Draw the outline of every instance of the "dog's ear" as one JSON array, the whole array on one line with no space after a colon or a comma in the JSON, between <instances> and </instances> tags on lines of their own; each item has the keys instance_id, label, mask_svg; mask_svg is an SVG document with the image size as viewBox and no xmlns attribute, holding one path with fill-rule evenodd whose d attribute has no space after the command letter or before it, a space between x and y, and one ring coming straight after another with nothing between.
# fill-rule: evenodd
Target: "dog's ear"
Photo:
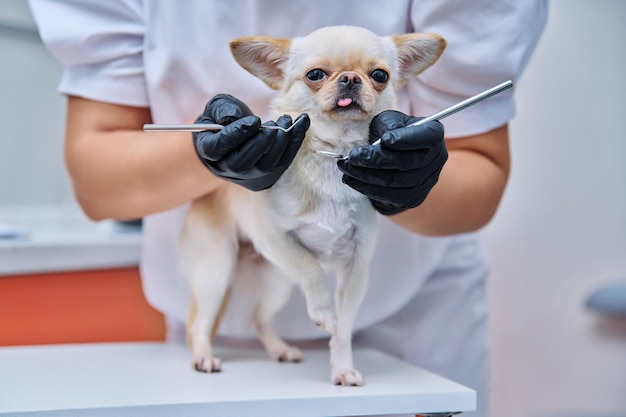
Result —
<instances>
[{"instance_id":1,"label":"dog's ear","mask_svg":"<svg viewBox=\"0 0 626 417\"><path fill-rule=\"evenodd\" d=\"M424 33L411 33L413 34L395 35L391 37L396 46L399 60L399 75L396 81L396 87L400 87L406 83L409 79L417 75L436 62L445 48L447 43L444 38L436 34Z\"/></svg>"},{"instance_id":2,"label":"dog's ear","mask_svg":"<svg viewBox=\"0 0 626 417\"><path fill-rule=\"evenodd\" d=\"M291 40L286 38L275 38L263 36L255 36L236 39L230 42L230 48L234 57L239 64L248 71L263 81L270 87L276 90L280 89L284 79L284 74L283 67L288 57Z\"/></svg>"}]
</instances>

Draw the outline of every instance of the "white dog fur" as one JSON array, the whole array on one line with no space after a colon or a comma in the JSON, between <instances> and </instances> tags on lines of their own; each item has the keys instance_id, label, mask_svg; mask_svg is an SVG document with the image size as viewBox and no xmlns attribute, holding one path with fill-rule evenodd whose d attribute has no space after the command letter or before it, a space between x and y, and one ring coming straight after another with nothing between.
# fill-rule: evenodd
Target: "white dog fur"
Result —
<instances>
[{"instance_id":1,"label":"white dog fur","mask_svg":"<svg viewBox=\"0 0 626 417\"><path fill-rule=\"evenodd\" d=\"M261 36L241 38L231 42L231 51L239 64L278 92L272 103L270 118L288 114L295 119L300 113L308 113L311 125L294 161L273 187L256 193L230 183L192 203L180 241L180 254L184 274L189 281L193 297L193 306L188 329L195 369L206 372L219 372L221 364L211 351L211 331L217 324L234 274L254 274L259 284L259 298L251 321L271 358L283 361L301 361L301 352L278 337L272 329L272 318L288 300L294 282L304 293L308 313L313 323L330 334L331 380L335 385L363 385L363 378L353 365L351 340L353 323L367 286L369 264L376 233L376 213L367 197L343 184L335 160L314 154L312 150L328 150L345 154L355 147L368 144L369 126L372 118L382 111L395 108L397 89L436 61L445 47L445 39L433 34L411 34L381 37L359 27L341 26L322 28L305 37L290 39L279 39ZM327 288L325 275L329 271L336 272L337 282L334 300ZM388 82L378 73L373 77L376 69L388 73ZM325 76L318 72L308 80L307 73L320 68ZM360 84L346 93L345 84Z\"/></svg>"}]
</instances>

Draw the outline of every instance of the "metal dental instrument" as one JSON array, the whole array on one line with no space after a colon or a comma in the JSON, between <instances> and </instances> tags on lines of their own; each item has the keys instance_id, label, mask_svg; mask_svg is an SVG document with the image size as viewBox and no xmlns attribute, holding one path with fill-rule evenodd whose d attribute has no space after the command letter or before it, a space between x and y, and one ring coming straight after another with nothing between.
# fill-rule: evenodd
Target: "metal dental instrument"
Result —
<instances>
[{"instance_id":1,"label":"metal dental instrument","mask_svg":"<svg viewBox=\"0 0 626 417\"><path fill-rule=\"evenodd\" d=\"M418 126L433 121L442 119L458 112L477 103L512 87L514 83L510 80L489 89L447 108L409 125L406 127ZM314 150L313 152L319 155L344 160L348 158L348 155L344 155L330 151ZM380 145L380 138L371 145Z\"/></svg>"},{"instance_id":2,"label":"metal dental instrument","mask_svg":"<svg viewBox=\"0 0 626 417\"><path fill-rule=\"evenodd\" d=\"M218 124L144 124L143 130L147 132L190 132L213 131L220 131L225 126ZM305 117L301 114L287 129L279 126L260 126L260 129L269 130L279 130L284 132L288 132Z\"/></svg>"}]
</instances>

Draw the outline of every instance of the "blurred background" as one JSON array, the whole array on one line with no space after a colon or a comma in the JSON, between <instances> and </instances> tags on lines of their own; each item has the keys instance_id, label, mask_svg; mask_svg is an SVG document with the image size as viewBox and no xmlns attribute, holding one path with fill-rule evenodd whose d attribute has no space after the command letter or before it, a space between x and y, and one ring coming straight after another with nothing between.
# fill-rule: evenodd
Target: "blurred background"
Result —
<instances>
[{"instance_id":1,"label":"blurred background","mask_svg":"<svg viewBox=\"0 0 626 417\"><path fill-rule=\"evenodd\" d=\"M517 417L588 416L626 416L626 319L609 319L591 313L585 306L585 300L598 289L616 282L626 283L626 121L624 114L626 108L626 48L622 45L626 37L626 2L615 0L584 1L580 0L552 0L546 31L517 89L518 113L511 126L513 165L511 180L498 214L487 230L493 265L491 289L495 363L495 416Z\"/></svg>"},{"instance_id":2,"label":"blurred background","mask_svg":"<svg viewBox=\"0 0 626 417\"><path fill-rule=\"evenodd\" d=\"M61 75L61 67L40 41L26 0L2 0L0 4L0 49L3 58L0 67L0 120L2 128L0 135L0 205L47 204L67 203L72 200L71 186L63 164L63 133L65 118L65 99L55 91Z\"/></svg>"},{"instance_id":3,"label":"blurred background","mask_svg":"<svg viewBox=\"0 0 626 417\"><path fill-rule=\"evenodd\" d=\"M494 348L494 416L519 417L626 416L626 319L598 314L584 305L594 292L614 283L626 282L626 116L626 83L622 77L626 72L626 2L619 0L552 0L548 27L517 89L518 114L511 126L513 169L510 183L497 216L486 230L493 263L491 289ZM0 237L0 284L20 274L50 273L69 267L54 260L77 249L62 239L60 244L49 236L32 251L14 237L33 231L24 226L38 217L40 230L50 230L48 223L71 217L71 225L92 236L92 232L115 239L96 242L83 238L76 245L87 269L135 266L139 254L140 232L117 229L109 224L91 224L76 211L63 161L64 98L55 93L62 69L40 43L26 0L4 0L0 2L0 126ZM0 316L0 343L9 326ZM7 299L10 287L0 287L0 300ZM161 329L145 338L160 338Z\"/></svg>"}]
</instances>

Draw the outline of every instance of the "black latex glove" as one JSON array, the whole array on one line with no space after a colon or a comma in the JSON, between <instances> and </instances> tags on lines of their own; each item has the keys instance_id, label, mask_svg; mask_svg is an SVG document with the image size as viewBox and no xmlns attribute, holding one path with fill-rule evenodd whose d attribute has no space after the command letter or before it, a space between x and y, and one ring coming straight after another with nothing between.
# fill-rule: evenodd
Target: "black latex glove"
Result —
<instances>
[{"instance_id":1,"label":"black latex glove","mask_svg":"<svg viewBox=\"0 0 626 417\"><path fill-rule=\"evenodd\" d=\"M248 106L233 96L221 94L211 99L206 106L202 115L197 119L195 123L216 123L226 126L220 131L205 131L192 133L196 151L203 163L216 175L254 191L266 189L273 185L292 162L304 138L310 122L307 115L289 132L260 129L261 123L260 119L252 113ZM270 121L264 125L276 125L287 128L292 124L291 116L283 115L276 122Z\"/></svg>"},{"instance_id":2,"label":"black latex glove","mask_svg":"<svg viewBox=\"0 0 626 417\"><path fill-rule=\"evenodd\" d=\"M381 144L357 147L350 152L349 158L338 162L339 169L344 173L342 182L369 197L377 211L385 215L392 215L420 205L437 182L442 168L448 156L444 141L444 130L442 125L436 121L415 127L406 127L421 119L395 111L383 111L373 119L370 128L370 144L381 137Z\"/></svg>"}]
</instances>

